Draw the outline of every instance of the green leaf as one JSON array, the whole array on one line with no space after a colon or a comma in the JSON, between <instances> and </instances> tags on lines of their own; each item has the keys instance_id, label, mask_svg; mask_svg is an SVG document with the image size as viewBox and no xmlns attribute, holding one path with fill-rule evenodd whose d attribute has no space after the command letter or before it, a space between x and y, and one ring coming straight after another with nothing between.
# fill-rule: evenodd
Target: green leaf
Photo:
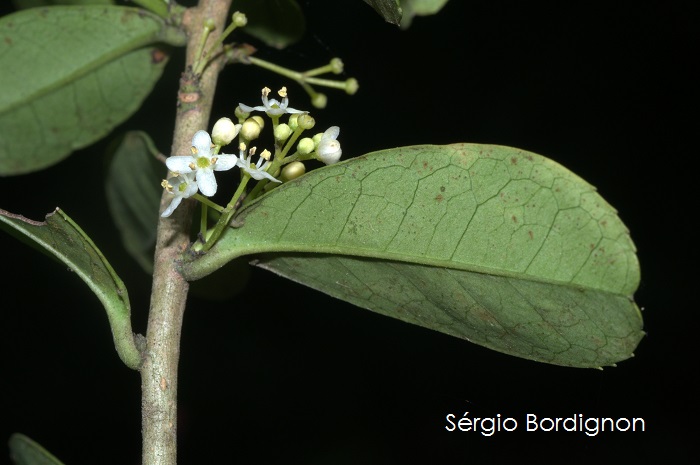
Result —
<instances>
[{"instance_id":1,"label":"green leaf","mask_svg":"<svg viewBox=\"0 0 700 465\"><path fill-rule=\"evenodd\" d=\"M0 58L0 90L0 133L7 135L0 144L0 175L12 175L32 172L55 164L77 149L87 146L103 137L137 110L160 76L167 61L167 52L153 44L184 45L183 32L168 26L157 16L137 8L92 5L88 6L59 6L25 10L0 18L0 33L4 46Z\"/></svg>"},{"instance_id":2,"label":"green leaf","mask_svg":"<svg viewBox=\"0 0 700 465\"><path fill-rule=\"evenodd\" d=\"M106 310L118 354L127 366L136 370L140 365L141 357L131 329L130 314L130 305L127 291L122 281L90 238L59 208L46 216L46 222L36 222L0 209L0 229L7 230L10 234L23 236L24 240L32 242L36 246L51 254L64 263L84 281L100 300Z\"/></svg>"},{"instance_id":3,"label":"green leaf","mask_svg":"<svg viewBox=\"0 0 700 465\"><path fill-rule=\"evenodd\" d=\"M260 40L270 47L281 49L299 41L304 35L306 24L301 8L295 0L237 0L233 5L236 10L246 14L248 22L243 31L248 34Z\"/></svg>"},{"instance_id":4,"label":"green leaf","mask_svg":"<svg viewBox=\"0 0 700 465\"><path fill-rule=\"evenodd\" d=\"M63 465L63 463L37 443L23 434L15 433L10 438L8 443L10 450L11 459L15 465Z\"/></svg>"},{"instance_id":5,"label":"green leaf","mask_svg":"<svg viewBox=\"0 0 700 465\"><path fill-rule=\"evenodd\" d=\"M24 9L36 7L41 7L61 5L89 5L93 4L108 5L113 5L115 0L12 0L17 9Z\"/></svg>"},{"instance_id":6,"label":"green leaf","mask_svg":"<svg viewBox=\"0 0 700 465\"><path fill-rule=\"evenodd\" d=\"M165 165L153 156L157 151L151 139L145 132L131 131L118 140L111 149L112 153L108 167L105 188L110 213L120 233L122 242L127 251L147 273L152 273L159 203L163 190L158 181L166 174Z\"/></svg>"},{"instance_id":7,"label":"green leaf","mask_svg":"<svg viewBox=\"0 0 700 465\"><path fill-rule=\"evenodd\" d=\"M439 12L447 2L449 0L400 0L401 7L403 14L402 14L400 27L403 29L407 29L411 24L415 16L422 16L433 15Z\"/></svg>"},{"instance_id":8,"label":"green leaf","mask_svg":"<svg viewBox=\"0 0 700 465\"><path fill-rule=\"evenodd\" d=\"M397 25L400 25L402 14L402 10L399 0L363 0L368 4L389 23Z\"/></svg>"},{"instance_id":9,"label":"green leaf","mask_svg":"<svg viewBox=\"0 0 700 465\"><path fill-rule=\"evenodd\" d=\"M238 256L274 252L279 255L264 256L260 265L334 296L384 314L479 343L494 350L534 360L568 366L599 367L629 358L643 335L641 314L631 298L639 283L640 272L634 244L615 210L586 182L553 161L533 153L508 147L473 144L457 144L448 146L416 146L376 152L315 171L283 185L244 209L236 218L237 229L229 229L207 255L189 258L181 269L188 279L197 279Z\"/></svg>"}]
</instances>

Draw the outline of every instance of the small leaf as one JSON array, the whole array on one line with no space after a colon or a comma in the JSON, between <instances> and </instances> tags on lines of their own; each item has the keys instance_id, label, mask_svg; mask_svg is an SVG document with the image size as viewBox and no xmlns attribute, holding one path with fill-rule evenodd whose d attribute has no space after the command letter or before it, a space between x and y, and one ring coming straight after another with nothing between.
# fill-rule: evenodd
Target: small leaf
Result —
<instances>
[{"instance_id":1,"label":"small leaf","mask_svg":"<svg viewBox=\"0 0 700 465\"><path fill-rule=\"evenodd\" d=\"M10 456L15 465L63 465L63 463L37 443L23 434L15 433L10 438L8 443L10 450Z\"/></svg>"},{"instance_id":2,"label":"small leaf","mask_svg":"<svg viewBox=\"0 0 700 465\"><path fill-rule=\"evenodd\" d=\"M642 318L631 297L639 283L639 268L634 245L615 211L586 182L553 161L532 153L508 147L473 144L457 144L448 146L419 146L380 151L323 168L283 185L245 208L236 218L239 228L228 230L206 255L190 258L181 269L188 279L197 279L240 255L276 252L263 258L260 265L334 296L381 313L479 343L496 350L530 359L567 366L599 367L629 358L642 336Z\"/></svg>"},{"instance_id":3,"label":"small leaf","mask_svg":"<svg viewBox=\"0 0 700 465\"><path fill-rule=\"evenodd\" d=\"M447 2L449 0L400 0L402 12L401 23L400 25L402 29L407 29L411 24L415 16L422 16L433 15L439 12Z\"/></svg>"},{"instance_id":4,"label":"small leaf","mask_svg":"<svg viewBox=\"0 0 700 465\"><path fill-rule=\"evenodd\" d=\"M305 30L305 20L301 9L295 0L236 0L233 8L246 14L248 22L243 31L248 34L260 40L270 47L282 49L298 41L303 37Z\"/></svg>"},{"instance_id":5,"label":"small leaf","mask_svg":"<svg viewBox=\"0 0 700 465\"><path fill-rule=\"evenodd\" d=\"M363 0L368 4L381 16L385 19L385 21L395 25L400 25L402 15L402 11L399 0Z\"/></svg>"},{"instance_id":6,"label":"small leaf","mask_svg":"<svg viewBox=\"0 0 700 465\"><path fill-rule=\"evenodd\" d=\"M90 238L59 208L46 216L46 222L36 222L0 209L0 228L14 235L21 235L27 241L51 254L64 263L84 281L102 303L107 313L118 354L127 366L136 370L140 365L140 352L136 347L130 320L130 305L127 291L122 281Z\"/></svg>"},{"instance_id":7,"label":"small leaf","mask_svg":"<svg viewBox=\"0 0 700 465\"><path fill-rule=\"evenodd\" d=\"M153 154L156 150L152 141L146 133L138 131L130 131L117 141L109 162L105 186L110 213L121 235L122 243L127 251L148 274L152 273L159 205L163 190L158 181L166 174L165 165L157 160Z\"/></svg>"},{"instance_id":8,"label":"small leaf","mask_svg":"<svg viewBox=\"0 0 700 465\"><path fill-rule=\"evenodd\" d=\"M32 172L55 164L75 150L97 141L135 112L158 80L167 61L167 54L163 49L150 46L159 42L182 46L185 39L181 31L168 27L160 17L136 8L92 5L88 6L62 6L28 9L0 18L0 33L4 46L0 59L0 66L4 71L0 76L0 133L6 135L0 145L0 175L12 175Z\"/></svg>"}]
</instances>

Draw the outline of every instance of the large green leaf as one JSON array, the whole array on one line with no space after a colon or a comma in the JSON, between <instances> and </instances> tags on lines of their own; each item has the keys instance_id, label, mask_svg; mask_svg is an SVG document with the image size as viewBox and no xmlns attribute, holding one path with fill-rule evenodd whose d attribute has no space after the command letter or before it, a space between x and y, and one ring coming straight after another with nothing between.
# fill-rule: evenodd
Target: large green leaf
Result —
<instances>
[{"instance_id":1,"label":"large green leaf","mask_svg":"<svg viewBox=\"0 0 700 465\"><path fill-rule=\"evenodd\" d=\"M63 465L63 463L37 443L26 436L15 432L10 438L8 442L10 450L10 455L12 460L15 465Z\"/></svg>"},{"instance_id":2,"label":"large green leaf","mask_svg":"<svg viewBox=\"0 0 700 465\"><path fill-rule=\"evenodd\" d=\"M4 136L0 145L0 175L11 175L31 172L53 165L74 151L97 141L135 112L160 76L167 60L167 53L155 44L184 45L185 38L182 32L166 25L162 18L140 9L115 6L92 5L88 6L58 6L23 10L0 19L0 34L4 45L0 52L0 124L0 131Z\"/></svg>"},{"instance_id":3,"label":"large green leaf","mask_svg":"<svg viewBox=\"0 0 700 465\"><path fill-rule=\"evenodd\" d=\"M206 255L190 257L181 268L188 279L200 278L238 256L274 252L261 258L262 266L365 308L479 343L496 350L534 360L568 366L599 367L629 358L642 337L642 318L632 296L639 283L639 268L635 248L627 230L612 207L586 182L556 163L536 154L508 147L471 144L443 146L420 146L385 150L320 169L276 189L242 211L235 220L238 228L228 230Z\"/></svg>"},{"instance_id":4,"label":"large green leaf","mask_svg":"<svg viewBox=\"0 0 700 465\"><path fill-rule=\"evenodd\" d=\"M0 209L0 228L50 254L64 263L84 281L100 300L106 310L118 354L128 367L138 369L141 359L131 327L130 314L130 305L127 291L122 281L90 238L60 209L46 216L46 222L36 222Z\"/></svg>"}]
</instances>

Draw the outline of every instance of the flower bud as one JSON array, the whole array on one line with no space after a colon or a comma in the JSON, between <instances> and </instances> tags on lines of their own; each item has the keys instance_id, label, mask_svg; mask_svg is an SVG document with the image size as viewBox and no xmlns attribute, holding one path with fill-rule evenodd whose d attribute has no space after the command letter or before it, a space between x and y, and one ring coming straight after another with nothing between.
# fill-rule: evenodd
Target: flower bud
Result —
<instances>
[{"instance_id":1,"label":"flower bud","mask_svg":"<svg viewBox=\"0 0 700 465\"><path fill-rule=\"evenodd\" d=\"M261 131L261 127L254 118L249 118L242 124L240 132L241 136L246 140L249 141L257 139L260 135Z\"/></svg>"},{"instance_id":2,"label":"flower bud","mask_svg":"<svg viewBox=\"0 0 700 465\"><path fill-rule=\"evenodd\" d=\"M297 146L297 150L300 155L307 155L313 151L314 151L317 143L312 138L306 137L300 140ZM320 136L319 139L320 142Z\"/></svg>"},{"instance_id":3,"label":"flower bud","mask_svg":"<svg viewBox=\"0 0 700 465\"><path fill-rule=\"evenodd\" d=\"M296 114L291 114L288 121L288 124L293 131L295 132L298 127L298 123L297 119L299 115L299 114L294 113Z\"/></svg>"},{"instance_id":4,"label":"flower bud","mask_svg":"<svg viewBox=\"0 0 700 465\"><path fill-rule=\"evenodd\" d=\"M304 164L298 161L293 161L295 162L290 163L283 168L281 172L280 177L283 182L286 182L297 178L304 174L306 170Z\"/></svg>"},{"instance_id":5,"label":"flower bud","mask_svg":"<svg viewBox=\"0 0 700 465\"><path fill-rule=\"evenodd\" d=\"M242 27L246 26L247 22L247 18L245 14L241 12L237 11L233 13L232 18L232 23L237 27Z\"/></svg>"},{"instance_id":6,"label":"flower bud","mask_svg":"<svg viewBox=\"0 0 700 465\"><path fill-rule=\"evenodd\" d=\"M307 114L302 114L298 116L297 121L298 126L305 130L311 129L315 126L315 122L314 118Z\"/></svg>"},{"instance_id":7,"label":"flower bud","mask_svg":"<svg viewBox=\"0 0 700 465\"><path fill-rule=\"evenodd\" d=\"M204 28L210 32L215 30L216 28L215 22L212 18L208 18L205 20L204 27Z\"/></svg>"},{"instance_id":8,"label":"flower bud","mask_svg":"<svg viewBox=\"0 0 700 465\"><path fill-rule=\"evenodd\" d=\"M322 93L317 93L312 99L312 105L316 108L322 109L326 107L327 103L327 97L326 95Z\"/></svg>"},{"instance_id":9,"label":"flower bud","mask_svg":"<svg viewBox=\"0 0 700 465\"><path fill-rule=\"evenodd\" d=\"M274 134L275 140L279 142L283 142L287 140L291 135L293 131L287 124L282 123L278 125L274 128Z\"/></svg>"},{"instance_id":10,"label":"flower bud","mask_svg":"<svg viewBox=\"0 0 700 465\"><path fill-rule=\"evenodd\" d=\"M215 124L212 131L212 140L215 145L222 146L228 145L238 134L241 128L241 124L234 125L231 119L224 117L226 118L220 118Z\"/></svg>"},{"instance_id":11,"label":"flower bud","mask_svg":"<svg viewBox=\"0 0 700 465\"><path fill-rule=\"evenodd\" d=\"M256 115L252 117L253 120L257 122L261 129L263 129L265 126L265 121L261 116L257 115Z\"/></svg>"},{"instance_id":12,"label":"flower bud","mask_svg":"<svg viewBox=\"0 0 700 465\"><path fill-rule=\"evenodd\" d=\"M334 74L339 74L343 72L344 66L343 61L339 58L333 58L330 62L331 67Z\"/></svg>"},{"instance_id":13,"label":"flower bud","mask_svg":"<svg viewBox=\"0 0 700 465\"><path fill-rule=\"evenodd\" d=\"M345 85L345 89L346 93L350 95L354 95L357 91L359 88L359 84L356 78L350 78L346 80Z\"/></svg>"},{"instance_id":14,"label":"flower bud","mask_svg":"<svg viewBox=\"0 0 700 465\"><path fill-rule=\"evenodd\" d=\"M339 126L333 126L326 130L323 134L316 150L317 158L328 165L338 162L342 154L340 143L336 140L339 134Z\"/></svg>"}]
</instances>

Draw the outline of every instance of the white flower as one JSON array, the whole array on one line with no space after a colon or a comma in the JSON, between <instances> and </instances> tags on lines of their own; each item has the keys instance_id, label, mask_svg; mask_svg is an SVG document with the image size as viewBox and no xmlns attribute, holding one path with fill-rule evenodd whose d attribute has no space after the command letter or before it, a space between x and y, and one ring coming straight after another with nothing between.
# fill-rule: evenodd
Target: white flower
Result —
<instances>
[{"instance_id":1,"label":"white flower","mask_svg":"<svg viewBox=\"0 0 700 465\"><path fill-rule=\"evenodd\" d=\"M178 206L184 198L189 198L198 192L198 186L196 182L194 173L187 174L180 174L177 176L162 181L161 186L166 189L168 193L174 196L169 206L162 212L161 217L169 217Z\"/></svg>"},{"instance_id":2,"label":"white flower","mask_svg":"<svg viewBox=\"0 0 700 465\"><path fill-rule=\"evenodd\" d=\"M263 106L252 107L239 103L239 107L245 112L260 111L264 111L271 116L278 116L287 113L306 113L305 111L297 110L292 108L288 108L289 98L288 100L286 87L283 87L278 93L282 98L281 102L275 99L268 99L268 95L272 91L266 87L262 89L262 98Z\"/></svg>"},{"instance_id":3,"label":"white flower","mask_svg":"<svg viewBox=\"0 0 700 465\"><path fill-rule=\"evenodd\" d=\"M324 163L328 165L338 162L342 154L340 143L336 140L339 134L339 126L332 126L324 132L316 150L318 158Z\"/></svg>"},{"instance_id":4,"label":"white flower","mask_svg":"<svg viewBox=\"0 0 700 465\"><path fill-rule=\"evenodd\" d=\"M269 152L263 150L263 154L259 158L257 164L252 164L251 159L255 151L253 147L249 152L248 156L246 158L246 147L244 143L239 146L240 152L239 157L237 162L237 166L249 174L253 179L258 180L265 178L271 181L280 183L281 181L273 177L273 176L266 172L266 170L270 164L269 159ZM267 158L263 156L267 152L268 154Z\"/></svg>"},{"instance_id":5,"label":"white flower","mask_svg":"<svg viewBox=\"0 0 700 465\"><path fill-rule=\"evenodd\" d=\"M201 130L194 134L192 141L192 156L172 156L166 159L166 164L169 169L175 173L184 174L195 173L196 182L202 194L209 197L215 195L217 188L217 184L213 171L223 171L228 170L236 166L238 159L235 155L221 154L212 154L211 136L205 131Z\"/></svg>"}]
</instances>

